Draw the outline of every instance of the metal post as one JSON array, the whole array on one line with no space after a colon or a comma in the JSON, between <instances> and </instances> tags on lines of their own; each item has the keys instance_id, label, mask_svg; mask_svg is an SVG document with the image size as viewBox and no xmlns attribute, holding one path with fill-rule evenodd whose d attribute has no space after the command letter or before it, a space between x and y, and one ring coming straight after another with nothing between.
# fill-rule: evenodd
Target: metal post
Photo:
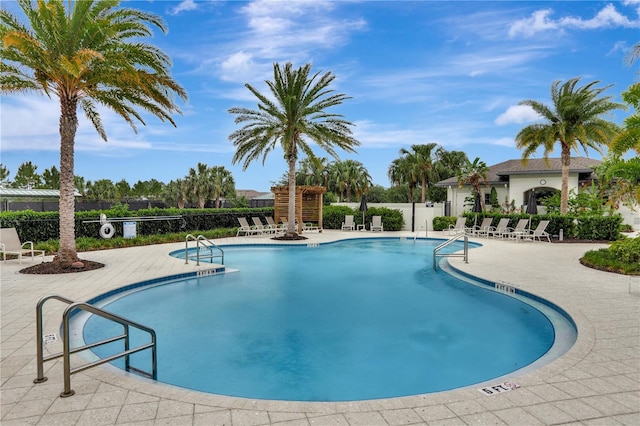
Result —
<instances>
[{"instance_id":1,"label":"metal post","mask_svg":"<svg viewBox=\"0 0 640 426\"><path fill-rule=\"evenodd\" d=\"M33 381L33 383L40 383L44 382L48 380L48 378L44 376L43 367L44 362L43 359L43 335L42 312L42 306L45 299L41 299L36 306L36 339L37 349L36 353L37 373L37 377Z\"/></svg>"},{"instance_id":2,"label":"metal post","mask_svg":"<svg viewBox=\"0 0 640 426\"><path fill-rule=\"evenodd\" d=\"M128 352L130 348L130 341L129 326L125 323L124 328L125 333L124 346L125 352ZM130 369L130 355L128 354L126 355L125 356L125 371L129 371Z\"/></svg>"},{"instance_id":3,"label":"metal post","mask_svg":"<svg viewBox=\"0 0 640 426\"><path fill-rule=\"evenodd\" d=\"M74 395L76 393L71 388L71 375L70 356L71 358L70 349L69 317L69 313L73 308L73 304L65 309L63 316L63 367L64 389L60 396L64 398Z\"/></svg>"}]
</instances>

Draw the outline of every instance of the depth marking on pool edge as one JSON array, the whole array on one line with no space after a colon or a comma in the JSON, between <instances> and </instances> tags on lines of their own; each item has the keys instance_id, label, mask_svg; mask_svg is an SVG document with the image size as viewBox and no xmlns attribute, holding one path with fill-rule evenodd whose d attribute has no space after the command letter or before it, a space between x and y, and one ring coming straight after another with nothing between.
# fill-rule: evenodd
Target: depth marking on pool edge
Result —
<instances>
[{"instance_id":1,"label":"depth marking on pool edge","mask_svg":"<svg viewBox=\"0 0 640 426\"><path fill-rule=\"evenodd\" d=\"M493 395L510 391L520 388L520 385L512 382L507 381L502 383L478 389L478 391L486 395Z\"/></svg>"},{"instance_id":2,"label":"depth marking on pool edge","mask_svg":"<svg viewBox=\"0 0 640 426\"><path fill-rule=\"evenodd\" d=\"M206 276L215 275L217 271L216 269L205 269L207 270L203 270L197 271L197 277L202 277Z\"/></svg>"},{"instance_id":3,"label":"depth marking on pool edge","mask_svg":"<svg viewBox=\"0 0 640 426\"><path fill-rule=\"evenodd\" d=\"M499 281L495 282L495 290L503 293L510 294L515 294L515 286L511 284L507 283L503 281Z\"/></svg>"}]
</instances>

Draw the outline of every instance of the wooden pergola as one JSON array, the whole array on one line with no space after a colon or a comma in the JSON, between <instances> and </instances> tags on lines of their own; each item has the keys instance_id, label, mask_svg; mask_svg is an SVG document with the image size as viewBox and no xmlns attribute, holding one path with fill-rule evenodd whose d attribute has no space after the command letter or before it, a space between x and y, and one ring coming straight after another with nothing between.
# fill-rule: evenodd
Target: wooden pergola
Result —
<instances>
[{"instance_id":1,"label":"wooden pergola","mask_svg":"<svg viewBox=\"0 0 640 426\"><path fill-rule=\"evenodd\" d=\"M312 222L317 225L320 232L322 231L322 222L323 194L326 193L326 188L321 186L296 186L296 207L295 211L296 221L298 225L298 233L302 233L304 223ZM288 217L289 190L288 186L278 186L270 188L274 195L274 213L275 219L279 221L281 217Z\"/></svg>"}]
</instances>

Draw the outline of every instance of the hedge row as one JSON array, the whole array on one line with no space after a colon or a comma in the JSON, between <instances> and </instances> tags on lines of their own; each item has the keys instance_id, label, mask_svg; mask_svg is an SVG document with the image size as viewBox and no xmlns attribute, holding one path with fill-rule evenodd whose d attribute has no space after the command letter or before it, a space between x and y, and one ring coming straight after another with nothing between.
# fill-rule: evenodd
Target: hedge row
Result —
<instances>
[{"instance_id":1,"label":"hedge row","mask_svg":"<svg viewBox=\"0 0 640 426\"><path fill-rule=\"evenodd\" d=\"M133 222L138 217L182 216L177 220L163 220L137 221L137 236L144 236L192 231L203 231L222 228L238 228L237 218L258 216L264 223L266 217L274 214L274 207L258 208L216 209L160 209L156 208L130 211L124 206L116 206L108 210L79 211L75 213L75 230L76 238L98 238L101 225L98 221L101 213L110 218L130 218ZM27 210L16 212L0 212L0 227L15 227L22 241L40 242L59 238L59 212L36 212ZM340 229L346 215L354 215L355 224L363 224L361 211L343 206L325 206L323 210L323 227L327 229ZM369 209L365 214L364 222L368 229L372 216L377 215L381 216L385 230L396 231L403 227L403 217L400 211L380 207ZM123 235L123 222L110 222L115 230L115 235Z\"/></svg>"},{"instance_id":2,"label":"hedge row","mask_svg":"<svg viewBox=\"0 0 640 426\"><path fill-rule=\"evenodd\" d=\"M607 216L579 216L552 214L544 215L514 214L508 215L485 213L465 213L467 227L472 227L481 223L484 218L493 217L492 226L496 226L501 218L509 218L509 227L515 227L520 219L531 219L530 229L535 229L541 220L550 220L546 230L551 236L558 236L562 230L564 238L570 238L599 241L613 241L619 238L623 218L619 215ZM434 217L433 222L434 230L445 230L456 222L457 217Z\"/></svg>"},{"instance_id":3,"label":"hedge row","mask_svg":"<svg viewBox=\"0 0 640 426\"><path fill-rule=\"evenodd\" d=\"M75 213L75 230L76 238L93 237L98 237L101 225L98 221L101 213L110 218L117 218L122 217L131 218L134 222L136 217L182 216L177 220L165 220L137 221L137 235L142 236L191 231L203 231L221 228L238 228L237 217L259 216L263 221L266 216L273 216L273 208L207 209L150 209L131 211L117 207L109 210L99 211L84 211ZM36 212L28 210L17 212L0 212L0 227L15 227L22 241L31 241L38 242L59 238L59 217L58 212ZM122 235L123 222L112 222L116 235Z\"/></svg>"}]
</instances>

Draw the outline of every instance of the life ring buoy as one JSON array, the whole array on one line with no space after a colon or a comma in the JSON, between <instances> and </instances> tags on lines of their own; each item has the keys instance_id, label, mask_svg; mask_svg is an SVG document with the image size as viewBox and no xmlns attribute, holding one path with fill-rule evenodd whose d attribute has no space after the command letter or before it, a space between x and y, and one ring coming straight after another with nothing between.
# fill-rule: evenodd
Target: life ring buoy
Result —
<instances>
[{"instance_id":1,"label":"life ring buoy","mask_svg":"<svg viewBox=\"0 0 640 426\"><path fill-rule=\"evenodd\" d=\"M105 239L109 239L114 235L115 231L113 226L109 223L104 223L101 227L99 231L99 235L103 238Z\"/></svg>"}]
</instances>

